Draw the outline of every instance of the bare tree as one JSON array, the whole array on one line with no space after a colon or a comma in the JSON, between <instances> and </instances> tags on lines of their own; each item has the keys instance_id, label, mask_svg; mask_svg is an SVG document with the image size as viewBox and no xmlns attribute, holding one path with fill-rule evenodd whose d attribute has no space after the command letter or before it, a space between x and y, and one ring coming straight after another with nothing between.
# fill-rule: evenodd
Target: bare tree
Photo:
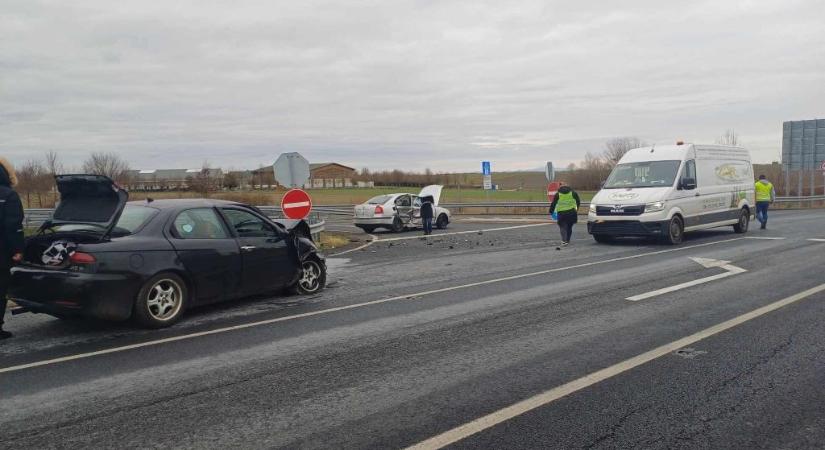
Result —
<instances>
[{"instance_id":1,"label":"bare tree","mask_svg":"<svg viewBox=\"0 0 825 450\"><path fill-rule=\"evenodd\" d=\"M128 184L129 166L125 160L115 153L109 152L93 152L83 164L83 169L85 173L106 176L119 183L124 184Z\"/></svg>"},{"instance_id":2,"label":"bare tree","mask_svg":"<svg viewBox=\"0 0 825 450\"><path fill-rule=\"evenodd\" d=\"M53 206L53 200L49 203L44 201L43 195L50 191L53 185L53 178L44 166L41 161L33 160L28 160L17 169L18 183L17 189L22 195L28 207L35 207L35 198L37 207L44 207Z\"/></svg>"},{"instance_id":3,"label":"bare tree","mask_svg":"<svg viewBox=\"0 0 825 450\"><path fill-rule=\"evenodd\" d=\"M628 151L632 149L646 146L648 144L637 137L618 137L608 140L605 144L605 150L603 154L604 161L611 167L615 166L624 155Z\"/></svg>"},{"instance_id":4,"label":"bare tree","mask_svg":"<svg viewBox=\"0 0 825 450\"><path fill-rule=\"evenodd\" d=\"M62 162L59 157L56 151L51 150L45 153L45 166L47 171L52 175L56 175L62 173L64 169Z\"/></svg>"},{"instance_id":5,"label":"bare tree","mask_svg":"<svg viewBox=\"0 0 825 450\"><path fill-rule=\"evenodd\" d=\"M727 145L736 146L740 144L739 134L733 129L727 129L723 134L716 139L716 143L722 145Z\"/></svg>"}]
</instances>

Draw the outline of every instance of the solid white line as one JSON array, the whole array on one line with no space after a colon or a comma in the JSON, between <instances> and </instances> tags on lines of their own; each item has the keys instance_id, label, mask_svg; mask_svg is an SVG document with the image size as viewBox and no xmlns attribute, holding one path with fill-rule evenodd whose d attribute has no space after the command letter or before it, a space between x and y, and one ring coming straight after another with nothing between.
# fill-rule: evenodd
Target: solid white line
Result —
<instances>
[{"instance_id":1,"label":"solid white line","mask_svg":"<svg viewBox=\"0 0 825 450\"><path fill-rule=\"evenodd\" d=\"M377 237L373 235L369 235L371 239L369 242L361 246L348 250L340 252L335 254L329 255L329 257L335 257L353 252L364 249L375 243L377 241Z\"/></svg>"},{"instance_id":2,"label":"solid white line","mask_svg":"<svg viewBox=\"0 0 825 450\"><path fill-rule=\"evenodd\" d=\"M656 290L626 298L626 300L633 301L638 301L650 298L684 289L694 286L729 277L737 274L733 272L726 272L724 273L715 275L687 282L673 286Z\"/></svg>"},{"instance_id":3,"label":"solid white line","mask_svg":"<svg viewBox=\"0 0 825 450\"><path fill-rule=\"evenodd\" d=\"M752 237L746 237L746 239L761 240L784 240L788 238L783 237L758 237L754 236Z\"/></svg>"},{"instance_id":4,"label":"solid white line","mask_svg":"<svg viewBox=\"0 0 825 450\"><path fill-rule=\"evenodd\" d=\"M426 236L421 235L382 239L378 239L378 242L387 242L405 240L427 238L435 238L443 236L459 235L464 234L471 234L481 232L488 232L510 230L550 225L550 223L540 223L536 224L531 224L497 228L472 230L456 232L438 233Z\"/></svg>"},{"instance_id":5,"label":"solid white line","mask_svg":"<svg viewBox=\"0 0 825 450\"><path fill-rule=\"evenodd\" d=\"M825 242L825 239L815 238L811 238L806 240L816 242Z\"/></svg>"},{"instance_id":6,"label":"solid white line","mask_svg":"<svg viewBox=\"0 0 825 450\"><path fill-rule=\"evenodd\" d=\"M0 368L0 374L5 373L108 354L184 340L205 336L309 317L407 299L412 300L418 300L426 296L531 277L568 270L628 260L715 245L742 240L744 238L735 238L725 240L650 252L569 266L516 275L467 284L454 286L398 296L349 305L265 320L172 337L112 348L62 357L2 368Z\"/></svg>"},{"instance_id":7,"label":"solid white line","mask_svg":"<svg viewBox=\"0 0 825 450\"><path fill-rule=\"evenodd\" d=\"M426 450L439 449L497 425L535 409L544 406L578 391L601 382L665 355L740 325L754 319L819 293L825 291L825 283L794 295L762 307L649 351L544 392L460 426L440 434L408 448L418 450Z\"/></svg>"}]
</instances>

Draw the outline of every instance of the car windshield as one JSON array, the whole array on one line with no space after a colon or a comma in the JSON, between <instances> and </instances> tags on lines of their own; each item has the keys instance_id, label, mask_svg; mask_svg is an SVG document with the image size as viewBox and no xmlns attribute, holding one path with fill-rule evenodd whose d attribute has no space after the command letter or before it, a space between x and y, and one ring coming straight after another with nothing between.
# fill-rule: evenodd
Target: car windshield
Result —
<instances>
[{"instance_id":1,"label":"car windshield","mask_svg":"<svg viewBox=\"0 0 825 450\"><path fill-rule=\"evenodd\" d=\"M118 221L112 231L112 234L116 236L126 236L132 234L141 227L152 217L159 211L157 209L135 205L126 205ZM65 224L55 228L56 231L65 232L88 232L99 233L105 229L104 224Z\"/></svg>"},{"instance_id":2,"label":"car windshield","mask_svg":"<svg viewBox=\"0 0 825 450\"><path fill-rule=\"evenodd\" d=\"M367 201L366 203L375 205L384 204L388 201L390 200L391 196L389 195L381 195L372 198Z\"/></svg>"},{"instance_id":3,"label":"car windshield","mask_svg":"<svg viewBox=\"0 0 825 450\"><path fill-rule=\"evenodd\" d=\"M680 162L675 160L668 160L666 161L651 161L620 164L615 167L608 178L604 188L608 189L631 188L639 188L672 186L676 178Z\"/></svg>"}]
</instances>

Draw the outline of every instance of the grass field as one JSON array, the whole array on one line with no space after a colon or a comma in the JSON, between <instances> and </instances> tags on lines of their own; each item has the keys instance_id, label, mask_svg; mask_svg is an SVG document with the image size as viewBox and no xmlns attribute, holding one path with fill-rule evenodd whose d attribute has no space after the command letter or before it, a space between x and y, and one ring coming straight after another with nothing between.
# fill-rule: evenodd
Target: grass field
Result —
<instances>
[{"instance_id":1,"label":"grass field","mask_svg":"<svg viewBox=\"0 0 825 450\"><path fill-rule=\"evenodd\" d=\"M547 197L544 190L497 191L486 191L479 189L454 189L448 188L443 191L441 202L446 203L479 202L507 202L530 201L546 201ZM402 192L418 193L418 189L414 188L394 187L382 187L366 189L323 189L307 190L315 205L349 205L361 203L377 195ZM279 204L284 191L244 191L220 192L211 194L210 198L238 201L261 206ZM129 198L133 200L140 200L150 197L156 199L179 198L195 198L200 196L192 192L158 192L154 193L132 192ZM589 201L595 193L589 192L580 192L582 201Z\"/></svg>"}]
</instances>

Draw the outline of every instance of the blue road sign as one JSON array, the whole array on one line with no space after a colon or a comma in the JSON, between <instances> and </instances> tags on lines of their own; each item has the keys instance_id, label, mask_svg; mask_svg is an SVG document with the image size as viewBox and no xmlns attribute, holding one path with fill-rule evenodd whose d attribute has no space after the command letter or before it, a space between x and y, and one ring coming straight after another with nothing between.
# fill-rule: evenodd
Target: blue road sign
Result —
<instances>
[{"instance_id":1,"label":"blue road sign","mask_svg":"<svg viewBox=\"0 0 825 450\"><path fill-rule=\"evenodd\" d=\"M483 161L482 164L482 174L485 175L491 175L491 165L489 161Z\"/></svg>"}]
</instances>

